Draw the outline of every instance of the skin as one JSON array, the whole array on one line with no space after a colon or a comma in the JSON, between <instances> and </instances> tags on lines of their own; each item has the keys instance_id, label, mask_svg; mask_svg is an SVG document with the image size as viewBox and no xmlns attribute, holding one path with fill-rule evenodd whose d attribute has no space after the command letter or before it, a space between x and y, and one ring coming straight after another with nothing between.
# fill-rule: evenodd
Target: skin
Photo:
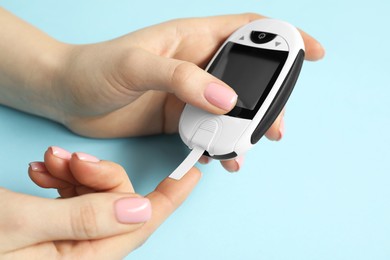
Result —
<instances>
[{"instance_id":1,"label":"skin","mask_svg":"<svg viewBox=\"0 0 390 260\"><path fill-rule=\"evenodd\" d=\"M0 259L56 259L60 258L73 259L121 259L144 243L147 239L170 214L182 203L199 181L201 174L196 168L192 168L179 182L168 178L162 181L155 190L146 196L150 201L153 211L151 219L145 223L127 224L118 223L112 215L112 202L123 197L142 197L135 193L131 183L124 169L119 165L109 161L89 162L81 160L74 155L69 159L63 159L55 157L49 148L45 154L45 160L41 164L45 166L42 171L34 171L29 167L29 177L39 186L45 188L56 188L61 196L62 200L51 200L15 193L4 189L0 190L1 195L0 206L7 209L0 216ZM104 218L100 216L102 211L110 215ZM68 212L81 212L78 217ZM91 206L92 210L79 210ZM17 218L18 222L12 221Z\"/></svg>"},{"instance_id":2,"label":"skin","mask_svg":"<svg viewBox=\"0 0 390 260\"><path fill-rule=\"evenodd\" d=\"M76 45L60 43L5 11L0 9L0 24L5 25L2 29L3 40L0 44L0 55L3 61L0 65L0 81L3 86L0 90L0 103L48 118L61 123L77 134L92 137L105 138L135 136L177 132L179 118L185 102L216 114L223 114L227 112L209 103L204 96L205 89L209 83L217 83L228 88L226 84L202 70L225 39L239 27L249 22L264 17L256 14L248 14L174 20L139 30L110 41L85 45ZM320 44L310 36L302 32L306 48L306 60L317 60L323 57L324 51ZM280 127L283 112L265 134L270 140L280 140L282 136ZM222 162L223 166L231 172L239 169L235 160ZM24 41L20 41L20 35L24 37ZM11 49L15 52L5 51Z\"/></svg>"},{"instance_id":3,"label":"skin","mask_svg":"<svg viewBox=\"0 0 390 260\"><path fill-rule=\"evenodd\" d=\"M225 88L230 89L226 84L206 73L203 69L217 49L228 36L239 27L262 16L255 14L246 14L173 20L136 31L112 40L95 44L81 45L66 44L58 41L0 8L0 104L54 120L79 135L102 138L125 137L177 132L178 122L184 104L188 103L215 114L223 114L227 112L208 101L204 93L209 84L216 83ZM68 160L55 158L46 151L44 164L47 170L39 173L29 170L30 178L41 187L58 189L63 199L59 200L44 199L0 189L0 207L7 209L0 216L0 258L47 258L58 257L95 259L100 258L120 259L143 243L164 220L181 204L195 186L200 177L200 172L193 167L180 181L166 179L148 196L153 208L152 218L145 223L123 225L116 221L112 212L113 203L124 196L137 196L123 169L114 163L102 161L97 163L81 162L74 155ZM301 31L305 43L307 60L320 60L324 55L324 50L314 38ZM272 140L281 140L284 110L265 135ZM96 214L76 215L71 213L90 206L93 212L99 212L108 223L96 221L102 216ZM227 171L238 171L241 159L222 162ZM85 223L96 223L96 226L84 227ZM92 228L94 233L84 232ZM201 162L209 161L202 157ZM71 227L78 226L80 231Z\"/></svg>"}]
</instances>

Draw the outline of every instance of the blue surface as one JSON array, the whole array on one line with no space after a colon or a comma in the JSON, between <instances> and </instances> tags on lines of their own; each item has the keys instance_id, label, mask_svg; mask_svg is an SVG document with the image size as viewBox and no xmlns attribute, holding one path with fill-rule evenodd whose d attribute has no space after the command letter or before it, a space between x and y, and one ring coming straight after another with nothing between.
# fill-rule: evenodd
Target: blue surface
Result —
<instances>
[{"instance_id":1,"label":"blue surface","mask_svg":"<svg viewBox=\"0 0 390 260\"><path fill-rule=\"evenodd\" d=\"M285 1L222 1L171 1L110 1L7 1L0 0L0 4L58 39L68 42L81 43L105 40L145 26L173 18L245 12L256 12L291 22L317 37L327 49L326 59L317 63L305 63L301 76L287 107L285 139L279 143L262 140L248 155L242 171L237 174L228 174L215 162L201 168L205 175L197 188L183 206L150 238L146 244L128 257L128 259L335 259L390 259L390 139L389 24L390 2L385 0L359 1L311 1L307 0ZM146 194L185 157L187 151L177 135L109 140L98 140L79 137L55 123L0 106L0 185L16 191L48 197L56 196L55 192L34 187L26 174L28 161L42 160L42 154L49 145L58 145L72 151L82 151L123 164L140 194Z\"/></svg>"}]
</instances>

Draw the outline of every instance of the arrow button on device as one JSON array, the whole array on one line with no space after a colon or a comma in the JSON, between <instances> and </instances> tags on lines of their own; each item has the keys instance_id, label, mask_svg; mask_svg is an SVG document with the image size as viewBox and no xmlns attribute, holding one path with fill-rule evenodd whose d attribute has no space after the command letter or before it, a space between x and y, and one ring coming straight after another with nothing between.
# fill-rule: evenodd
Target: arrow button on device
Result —
<instances>
[{"instance_id":1,"label":"arrow button on device","mask_svg":"<svg viewBox=\"0 0 390 260\"><path fill-rule=\"evenodd\" d=\"M281 43L282 42L277 42L276 40L275 45L275 47L278 47Z\"/></svg>"}]
</instances>

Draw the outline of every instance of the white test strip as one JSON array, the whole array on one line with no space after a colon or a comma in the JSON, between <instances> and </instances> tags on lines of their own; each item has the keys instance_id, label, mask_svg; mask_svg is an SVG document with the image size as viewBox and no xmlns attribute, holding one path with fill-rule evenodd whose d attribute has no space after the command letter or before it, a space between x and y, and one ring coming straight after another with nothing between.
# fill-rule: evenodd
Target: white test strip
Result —
<instances>
[{"instance_id":1,"label":"white test strip","mask_svg":"<svg viewBox=\"0 0 390 260\"><path fill-rule=\"evenodd\" d=\"M203 154L205 150L197 146L196 145L186 158L169 176L169 178L180 180L196 163Z\"/></svg>"}]
</instances>

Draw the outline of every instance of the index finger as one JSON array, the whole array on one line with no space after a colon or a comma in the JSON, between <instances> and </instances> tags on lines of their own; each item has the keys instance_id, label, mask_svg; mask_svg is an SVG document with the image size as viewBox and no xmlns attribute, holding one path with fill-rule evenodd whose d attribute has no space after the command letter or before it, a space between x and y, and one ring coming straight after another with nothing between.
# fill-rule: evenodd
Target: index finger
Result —
<instances>
[{"instance_id":1,"label":"index finger","mask_svg":"<svg viewBox=\"0 0 390 260\"><path fill-rule=\"evenodd\" d=\"M103 254L110 251L110 258L122 258L138 247L142 245L161 224L179 207L188 196L201 178L201 172L197 169L193 167L188 173L179 180L175 180L170 178L165 179L157 186L155 190L146 196L150 200L152 207L152 218L140 228L133 232L93 242L98 246L94 246Z\"/></svg>"},{"instance_id":2,"label":"index finger","mask_svg":"<svg viewBox=\"0 0 390 260\"><path fill-rule=\"evenodd\" d=\"M169 178L164 179L156 188L155 190L146 196L146 197L150 199L152 206L152 216L151 220L146 223L141 229L137 231L145 237L145 239L151 235L168 217L170 215L180 206L189 195L199 181L201 177L201 172L197 168L193 167L190 171L185 174L180 180L176 180Z\"/></svg>"}]
</instances>

